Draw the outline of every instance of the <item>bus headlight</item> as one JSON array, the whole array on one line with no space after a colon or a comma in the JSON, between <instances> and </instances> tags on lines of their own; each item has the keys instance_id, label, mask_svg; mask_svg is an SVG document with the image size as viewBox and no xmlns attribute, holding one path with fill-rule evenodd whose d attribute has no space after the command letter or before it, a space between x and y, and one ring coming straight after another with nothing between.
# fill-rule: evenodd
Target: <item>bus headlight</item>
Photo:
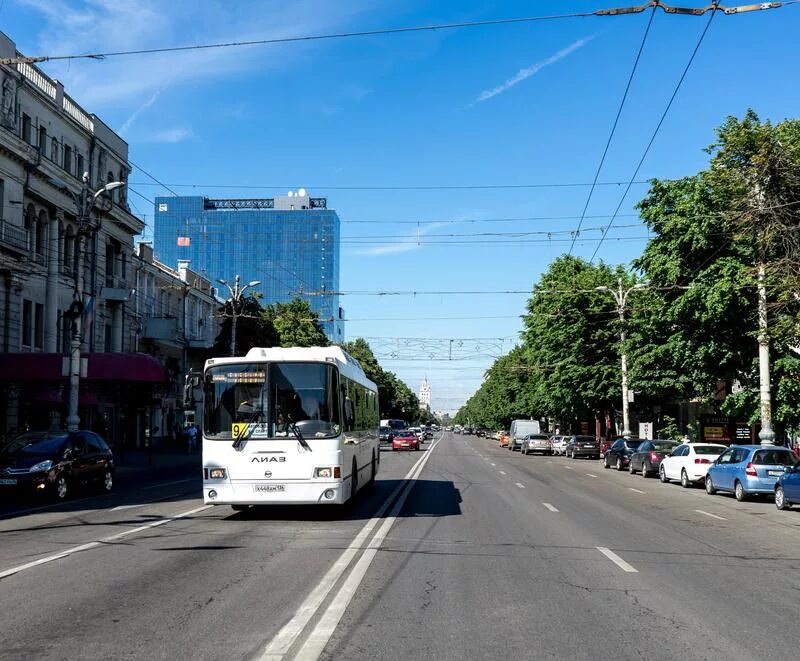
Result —
<instances>
[{"instance_id":1,"label":"bus headlight","mask_svg":"<svg viewBox=\"0 0 800 661\"><path fill-rule=\"evenodd\" d=\"M209 468L209 479L226 479L226 472L225 468L218 467L216 468Z\"/></svg>"},{"instance_id":2,"label":"bus headlight","mask_svg":"<svg viewBox=\"0 0 800 661\"><path fill-rule=\"evenodd\" d=\"M316 467L314 473L314 478L331 478L333 475L333 471L331 467Z\"/></svg>"}]
</instances>

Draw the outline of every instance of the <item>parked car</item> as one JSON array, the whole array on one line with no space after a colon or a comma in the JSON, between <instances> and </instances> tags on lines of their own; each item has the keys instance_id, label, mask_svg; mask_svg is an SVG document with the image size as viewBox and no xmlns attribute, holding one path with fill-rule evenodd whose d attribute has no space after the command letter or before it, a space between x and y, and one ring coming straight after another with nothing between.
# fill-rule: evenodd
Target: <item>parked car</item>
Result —
<instances>
[{"instance_id":1,"label":"parked car","mask_svg":"<svg viewBox=\"0 0 800 661\"><path fill-rule=\"evenodd\" d=\"M613 465L616 469L621 471L628 467L631 455L635 452L643 441L640 439L631 439L619 438L609 447L605 454L603 459L605 468L609 468Z\"/></svg>"},{"instance_id":2,"label":"parked car","mask_svg":"<svg viewBox=\"0 0 800 661\"><path fill-rule=\"evenodd\" d=\"M678 444L676 441L655 439L642 442L636 450L631 456L629 462L629 472L633 474L639 471L643 477L647 477L651 474L658 472L661 463L664 458L671 453Z\"/></svg>"},{"instance_id":3,"label":"parked car","mask_svg":"<svg viewBox=\"0 0 800 661\"><path fill-rule=\"evenodd\" d=\"M756 494L774 494L775 488L778 478L785 474L785 467L794 465L795 459L791 451L783 447L765 447L761 445L732 446L723 452L709 468L705 480L706 493L712 495L718 491L733 492L738 502Z\"/></svg>"},{"instance_id":4,"label":"parked car","mask_svg":"<svg viewBox=\"0 0 800 661\"><path fill-rule=\"evenodd\" d=\"M390 427L386 426L380 426L379 431L379 438L381 443L391 443L394 437L394 432Z\"/></svg>"},{"instance_id":5,"label":"parked car","mask_svg":"<svg viewBox=\"0 0 800 661\"><path fill-rule=\"evenodd\" d=\"M800 504L800 461L791 466L787 466L784 471L784 474L778 477L775 487L775 501L776 507L780 510L788 509L794 504Z\"/></svg>"},{"instance_id":6,"label":"parked car","mask_svg":"<svg viewBox=\"0 0 800 661\"><path fill-rule=\"evenodd\" d=\"M420 442L417 435L412 430L397 430L392 441L392 450L419 450Z\"/></svg>"},{"instance_id":7,"label":"parked car","mask_svg":"<svg viewBox=\"0 0 800 661\"><path fill-rule=\"evenodd\" d=\"M80 430L75 432L57 431L40 431L21 434L4 446L0 452L0 489L22 493L46 494L58 500L65 500L76 487L96 486L104 492L111 492L114 481L114 459L111 451L103 439L93 432Z\"/></svg>"},{"instance_id":8,"label":"parked car","mask_svg":"<svg viewBox=\"0 0 800 661\"><path fill-rule=\"evenodd\" d=\"M504 432L500 435L499 440L499 446L502 447L506 447L508 446L510 437L508 433Z\"/></svg>"},{"instance_id":9,"label":"parked car","mask_svg":"<svg viewBox=\"0 0 800 661\"><path fill-rule=\"evenodd\" d=\"M700 481L704 481L709 467L720 454L726 450L727 446L719 444L697 443L683 443L675 448L670 454L662 460L659 469L659 478L665 483L671 480L680 480L682 487L687 488Z\"/></svg>"},{"instance_id":10,"label":"parked car","mask_svg":"<svg viewBox=\"0 0 800 661\"><path fill-rule=\"evenodd\" d=\"M600 457L602 460L605 456L605 454L613 443L617 440L623 437L613 437L611 438L605 438L601 439L600 444Z\"/></svg>"},{"instance_id":11,"label":"parked car","mask_svg":"<svg viewBox=\"0 0 800 661\"><path fill-rule=\"evenodd\" d=\"M554 455L559 454L564 454L567 444L569 437L562 435L552 435L551 438L551 445L552 451Z\"/></svg>"},{"instance_id":12,"label":"parked car","mask_svg":"<svg viewBox=\"0 0 800 661\"><path fill-rule=\"evenodd\" d=\"M537 452L544 454L552 454L552 447L550 437L545 434L529 434L523 438L521 449L521 453L525 455Z\"/></svg>"},{"instance_id":13,"label":"parked car","mask_svg":"<svg viewBox=\"0 0 800 661\"><path fill-rule=\"evenodd\" d=\"M574 459L581 456L595 459L599 458L599 442L594 436L574 435L570 437L565 450L565 455Z\"/></svg>"}]
</instances>

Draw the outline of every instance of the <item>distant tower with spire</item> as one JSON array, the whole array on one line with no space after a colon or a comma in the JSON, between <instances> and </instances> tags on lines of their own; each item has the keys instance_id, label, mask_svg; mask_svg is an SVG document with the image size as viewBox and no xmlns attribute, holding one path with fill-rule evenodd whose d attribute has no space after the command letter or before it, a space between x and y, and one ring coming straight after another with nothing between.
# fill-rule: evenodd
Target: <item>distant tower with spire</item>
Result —
<instances>
[{"instance_id":1,"label":"distant tower with spire","mask_svg":"<svg viewBox=\"0 0 800 661\"><path fill-rule=\"evenodd\" d=\"M427 377L425 377L420 387L419 394L419 398L420 408L424 408L430 410L431 396L430 386L427 381Z\"/></svg>"}]
</instances>

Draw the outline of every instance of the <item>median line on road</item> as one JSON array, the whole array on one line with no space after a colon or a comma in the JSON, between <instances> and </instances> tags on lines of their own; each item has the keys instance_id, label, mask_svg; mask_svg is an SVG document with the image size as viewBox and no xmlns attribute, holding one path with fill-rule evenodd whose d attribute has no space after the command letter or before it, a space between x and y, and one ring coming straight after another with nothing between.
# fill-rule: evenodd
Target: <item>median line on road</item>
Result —
<instances>
[{"instance_id":1,"label":"median line on road","mask_svg":"<svg viewBox=\"0 0 800 661\"><path fill-rule=\"evenodd\" d=\"M696 512L715 519L726 521L727 519L724 517L716 515L715 514L698 509L693 510Z\"/></svg>"},{"instance_id":2,"label":"median line on road","mask_svg":"<svg viewBox=\"0 0 800 661\"><path fill-rule=\"evenodd\" d=\"M547 502L543 502L542 505L547 509L552 512L559 512L559 510L551 504Z\"/></svg>"},{"instance_id":3,"label":"median line on road","mask_svg":"<svg viewBox=\"0 0 800 661\"><path fill-rule=\"evenodd\" d=\"M526 487L522 484L518 482L514 484L521 489L525 489Z\"/></svg>"},{"instance_id":4,"label":"median line on road","mask_svg":"<svg viewBox=\"0 0 800 661\"><path fill-rule=\"evenodd\" d=\"M141 526L98 540L86 543L34 561L5 570L0 571L0 580L25 570L55 561L86 550L99 547L127 536L175 521L211 508L214 505L207 505L157 520Z\"/></svg>"},{"instance_id":5,"label":"median line on road","mask_svg":"<svg viewBox=\"0 0 800 661\"><path fill-rule=\"evenodd\" d=\"M349 566L359 551L372 548L374 541L381 533L389 520L400 511L396 506L368 545L364 544L369 535L398 496L397 502L402 506L410 490L441 438L433 443L426 453L418 459L400 483L395 488L376 513L362 528L350 544L299 607L290 621L286 623L268 644L260 657L263 661L271 661L284 658L322 606L324 602ZM363 554L328 608L332 607L363 559ZM312 635L322 623L321 619ZM303 658L316 658L316 656L305 656Z\"/></svg>"},{"instance_id":6,"label":"median line on road","mask_svg":"<svg viewBox=\"0 0 800 661\"><path fill-rule=\"evenodd\" d=\"M598 476L594 474L588 473L585 474L585 475L592 478L597 478Z\"/></svg>"},{"instance_id":7,"label":"median line on road","mask_svg":"<svg viewBox=\"0 0 800 661\"><path fill-rule=\"evenodd\" d=\"M569 470L573 470L573 467L572 466L564 465L564 468Z\"/></svg>"},{"instance_id":8,"label":"median line on road","mask_svg":"<svg viewBox=\"0 0 800 661\"><path fill-rule=\"evenodd\" d=\"M637 493L641 494L645 494L647 492L637 489L638 488L629 487L628 489Z\"/></svg>"},{"instance_id":9,"label":"median line on road","mask_svg":"<svg viewBox=\"0 0 800 661\"><path fill-rule=\"evenodd\" d=\"M639 571L607 547L596 547L598 551L599 551L610 560L624 571L628 573L637 573Z\"/></svg>"},{"instance_id":10,"label":"median line on road","mask_svg":"<svg viewBox=\"0 0 800 661\"><path fill-rule=\"evenodd\" d=\"M499 473L501 475L505 476L507 473L504 471L500 470Z\"/></svg>"}]
</instances>

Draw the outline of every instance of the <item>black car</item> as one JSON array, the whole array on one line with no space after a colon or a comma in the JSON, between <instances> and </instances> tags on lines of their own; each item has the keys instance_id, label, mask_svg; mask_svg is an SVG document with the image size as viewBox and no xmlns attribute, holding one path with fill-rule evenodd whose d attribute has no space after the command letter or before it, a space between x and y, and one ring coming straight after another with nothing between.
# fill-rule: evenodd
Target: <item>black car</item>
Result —
<instances>
[{"instance_id":1,"label":"black car","mask_svg":"<svg viewBox=\"0 0 800 661\"><path fill-rule=\"evenodd\" d=\"M379 437L380 443L386 443L390 444L394 438L394 433L392 429L388 426L380 426Z\"/></svg>"},{"instance_id":2,"label":"black car","mask_svg":"<svg viewBox=\"0 0 800 661\"><path fill-rule=\"evenodd\" d=\"M49 495L58 500L65 500L73 489L82 486L95 485L105 493L112 490L114 479L114 461L112 452L101 437L90 431L42 431L25 433L17 437L0 450L0 494L11 492L21 494L29 493Z\"/></svg>"},{"instance_id":3,"label":"black car","mask_svg":"<svg viewBox=\"0 0 800 661\"><path fill-rule=\"evenodd\" d=\"M565 455L574 459L582 456L590 458L598 459L600 455L600 443L594 436L582 435L574 435L570 437L565 449Z\"/></svg>"},{"instance_id":4,"label":"black car","mask_svg":"<svg viewBox=\"0 0 800 661\"><path fill-rule=\"evenodd\" d=\"M619 438L609 447L604 456L604 467L609 469L612 465L618 470L623 470L629 466L631 456L644 441L641 439L631 439Z\"/></svg>"},{"instance_id":5,"label":"black car","mask_svg":"<svg viewBox=\"0 0 800 661\"><path fill-rule=\"evenodd\" d=\"M629 472L632 474L640 470L642 477L646 477L651 474L658 473L662 458L670 454L678 444L676 441L655 439L642 442L631 456L629 460Z\"/></svg>"}]
</instances>

